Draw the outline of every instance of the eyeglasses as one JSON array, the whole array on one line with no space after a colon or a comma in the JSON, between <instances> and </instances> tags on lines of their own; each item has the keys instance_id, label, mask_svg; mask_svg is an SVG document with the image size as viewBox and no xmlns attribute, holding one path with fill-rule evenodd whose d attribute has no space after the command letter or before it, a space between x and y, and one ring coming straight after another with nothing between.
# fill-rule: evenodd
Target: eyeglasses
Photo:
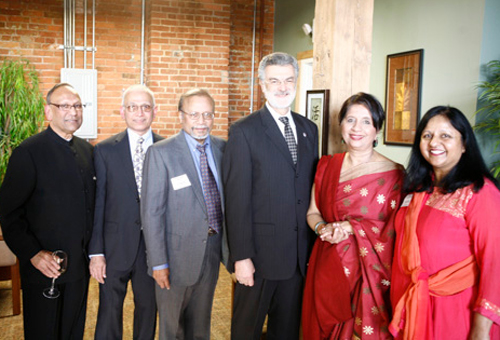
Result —
<instances>
[{"instance_id":1,"label":"eyeglasses","mask_svg":"<svg viewBox=\"0 0 500 340\"><path fill-rule=\"evenodd\" d=\"M69 112L73 107L77 112L83 111L83 109L87 106L84 104L76 104L72 105L66 104L59 104L49 103L49 105L52 105L56 107L60 110L64 112Z\"/></svg>"},{"instance_id":2,"label":"eyeglasses","mask_svg":"<svg viewBox=\"0 0 500 340\"><path fill-rule=\"evenodd\" d=\"M273 87L278 87L282 85L283 84L287 87L291 87L295 86L296 81L295 78L289 78L284 80L280 80L275 78L271 78L273 79L266 80L265 83Z\"/></svg>"},{"instance_id":3,"label":"eyeglasses","mask_svg":"<svg viewBox=\"0 0 500 340\"><path fill-rule=\"evenodd\" d=\"M210 112L204 112L202 113L198 112L194 112L188 113L182 110L179 111L186 115L191 119L194 120L196 120L200 118L200 116L202 116L204 120L212 120L214 117L214 113Z\"/></svg>"},{"instance_id":4,"label":"eyeglasses","mask_svg":"<svg viewBox=\"0 0 500 340\"><path fill-rule=\"evenodd\" d=\"M126 106L126 109L130 112L136 112L140 109L139 108L144 112L148 113L152 111L153 109L154 108L150 105L145 104L140 106L134 105L132 105Z\"/></svg>"}]
</instances>

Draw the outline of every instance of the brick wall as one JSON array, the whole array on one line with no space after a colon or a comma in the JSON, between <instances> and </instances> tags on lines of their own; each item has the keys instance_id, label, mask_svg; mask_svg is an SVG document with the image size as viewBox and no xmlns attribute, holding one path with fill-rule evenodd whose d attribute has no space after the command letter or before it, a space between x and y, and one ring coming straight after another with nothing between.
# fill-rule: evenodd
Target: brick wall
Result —
<instances>
[{"instance_id":1,"label":"brick wall","mask_svg":"<svg viewBox=\"0 0 500 340\"><path fill-rule=\"evenodd\" d=\"M274 0L261 0L257 1L256 18L254 65L255 77L252 85L252 50L254 7L254 2L246 0L231 0L231 26L230 47L231 51L229 65L230 84L229 85L229 124L250 113L251 101L250 102L251 90L253 84L253 111L257 110L258 101L259 91L257 72L258 65L263 56L273 52L274 11Z\"/></svg>"},{"instance_id":2,"label":"brick wall","mask_svg":"<svg viewBox=\"0 0 500 340\"><path fill-rule=\"evenodd\" d=\"M207 89L212 95L216 101L216 115L213 134L227 137L228 77L229 43L230 29L230 11L229 0L209 0L189 1L181 0L165 2L154 1L151 6L151 21L148 27L149 32L148 47L148 77L147 82L155 92L159 94L157 100L160 106L167 111L176 114L158 117L157 123L166 131L177 131L180 127L176 109L179 96L188 89L192 87L201 87Z\"/></svg>"},{"instance_id":3,"label":"brick wall","mask_svg":"<svg viewBox=\"0 0 500 340\"><path fill-rule=\"evenodd\" d=\"M166 137L173 136L180 128L176 107L180 94L192 87L206 88L215 98L217 111L213 134L226 138L230 121L247 114L250 106L250 88L252 41L253 0L146 0L145 83L155 92L159 113L153 125L155 131ZM96 1L96 43L95 66L98 72L98 138L90 142L98 142L124 129L125 125L119 114L122 90L140 81L141 49L141 0ZM60 69L64 66L63 51L59 48L63 43L63 0L28 0L0 1L0 58L27 58L34 64L40 75L41 89L44 94L60 79ZM262 0L264 4L263 49L265 55L272 51L274 0ZM76 15L76 46L83 46L83 25L84 17L83 2L78 0ZM88 0L88 43L91 47L91 16L92 1ZM76 52L75 64L76 68L84 68L83 52ZM92 54L87 52L87 68L92 66ZM256 64L259 60L259 43L258 39ZM260 4L257 19L259 28ZM255 103L258 94L255 90Z\"/></svg>"}]
</instances>

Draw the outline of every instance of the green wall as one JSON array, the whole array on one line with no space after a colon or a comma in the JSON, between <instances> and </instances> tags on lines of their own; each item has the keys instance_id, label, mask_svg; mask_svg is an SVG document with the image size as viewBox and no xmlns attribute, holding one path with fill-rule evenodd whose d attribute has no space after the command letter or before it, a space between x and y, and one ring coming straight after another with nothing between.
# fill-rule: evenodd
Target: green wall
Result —
<instances>
[{"instance_id":1,"label":"green wall","mask_svg":"<svg viewBox=\"0 0 500 340\"><path fill-rule=\"evenodd\" d=\"M477 92L474 86L485 77L481 72L482 66L492 59L500 59L500 0L375 0L374 5L372 59L370 78L370 90L385 106L386 62L386 55L423 48L424 52L421 103L421 116L430 108L437 105L449 105L457 107L468 116L473 125L475 121L474 113L477 108ZM287 52L293 55L313 48L311 40L303 34L301 27L303 23L313 23L315 1L312 0L275 0L275 35L274 50ZM411 147L401 146L390 146L380 143L376 150L406 166ZM486 161L491 161L492 144L479 139ZM383 141L383 131L379 138Z\"/></svg>"},{"instance_id":2,"label":"green wall","mask_svg":"<svg viewBox=\"0 0 500 340\"><path fill-rule=\"evenodd\" d=\"M374 15L370 90L383 104L385 100L386 72L386 56L390 54L424 48L421 102L421 117L429 109L437 105L449 105L457 107L473 121L473 116L476 109L477 93L474 86L479 80L480 59L485 0L422 0L418 1L402 0L375 0ZM406 165L411 147L381 145L376 149L393 160Z\"/></svg>"},{"instance_id":3,"label":"green wall","mask_svg":"<svg viewBox=\"0 0 500 340\"><path fill-rule=\"evenodd\" d=\"M275 18L274 41L274 51L285 52L297 57L297 53L313 49L312 38L305 35L302 29L302 24L307 23L312 26L313 22L315 5L315 0L275 0Z\"/></svg>"}]
</instances>

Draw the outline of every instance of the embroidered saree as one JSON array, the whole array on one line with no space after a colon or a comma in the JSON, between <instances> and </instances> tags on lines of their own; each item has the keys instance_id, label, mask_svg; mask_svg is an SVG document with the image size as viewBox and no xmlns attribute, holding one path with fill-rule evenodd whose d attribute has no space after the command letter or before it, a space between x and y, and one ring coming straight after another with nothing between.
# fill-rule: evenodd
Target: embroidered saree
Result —
<instances>
[{"instance_id":1,"label":"embroidered saree","mask_svg":"<svg viewBox=\"0 0 500 340\"><path fill-rule=\"evenodd\" d=\"M397 237L396 241L392 276L391 301L395 314L390 326L391 333L398 339L468 339L475 311L493 321L490 333L491 339L500 339L500 289L497 281L500 276L500 192L491 182L486 181L482 189L475 194L470 186L459 189L452 193L444 194L435 189L431 194L419 193L408 196L396 216L395 225ZM412 232L407 226L415 223L415 228ZM415 214L410 221L407 217L410 213ZM413 242L408 235L413 233L415 238Z\"/></svg>"},{"instance_id":2,"label":"embroidered saree","mask_svg":"<svg viewBox=\"0 0 500 340\"><path fill-rule=\"evenodd\" d=\"M400 190L404 173L401 166L390 161L361 164L339 174L345 154L337 154L333 156L324 156L318 164L315 182L315 197L317 206L325 222L349 221L353 228L353 234L346 240L334 245L317 239L312 252L307 273L303 304L303 335L305 340L330 339L385 339L391 337L388 331L390 302L388 297L390 282L394 231L392 223L387 223L393 218L400 201Z\"/></svg>"}]
</instances>

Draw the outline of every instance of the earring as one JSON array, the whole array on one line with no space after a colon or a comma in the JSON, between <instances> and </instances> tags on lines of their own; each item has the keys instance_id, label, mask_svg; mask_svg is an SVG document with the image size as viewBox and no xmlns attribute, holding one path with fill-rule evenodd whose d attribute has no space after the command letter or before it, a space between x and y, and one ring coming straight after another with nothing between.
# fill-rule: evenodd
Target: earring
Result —
<instances>
[{"instance_id":1,"label":"earring","mask_svg":"<svg viewBox=\"0 0 500 340\"><path fill-rule=\"evenodd\" d=\"M345 144L345 142L343 138L341 138L341 144Z\"/></svg>"},{"instance_id":2,"label":"earring","mask_svg":"<svg viewBox=\"0 0 500 340\"><path fill-rule=\"evenodd\" d=\"M373 142L373 147L377 147L378 145L378 138L376 138Z\"/></svg>"}]
</instances>

